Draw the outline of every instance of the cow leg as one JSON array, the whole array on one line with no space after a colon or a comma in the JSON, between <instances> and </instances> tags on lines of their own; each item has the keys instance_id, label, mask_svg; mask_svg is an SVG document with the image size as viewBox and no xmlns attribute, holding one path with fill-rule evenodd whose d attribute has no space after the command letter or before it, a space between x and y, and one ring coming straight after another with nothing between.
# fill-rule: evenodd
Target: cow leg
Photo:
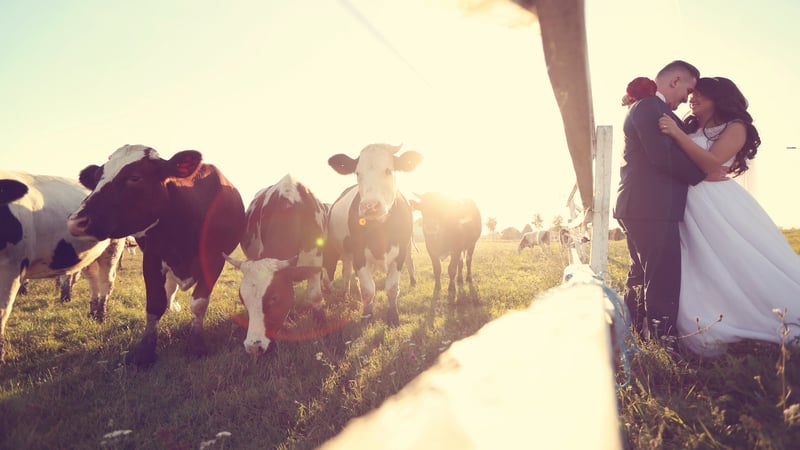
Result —
<instances>
[{"instance_id":1,"label":"cow leg","mask_svg":"<svg viewBox=\"0 0 800 450\"><path fill-rule=\"evenodd\" d=\"M307 297L312 304L312 314L314 321L317 326L322 326L325 322L325 314L322 306L323 298L321 284L322 273L310 277L307 282Z\"/></svg>"},{"instance_id":2,"label":"cow leg","mask_svg":"<svg viewBox=\"0 0 800 450\"><path fill-rule=\"evenodd\" d=\"M441 291L441 270L442 272L441 264L441 260L437 257L431 255L431 259L433 272L434 282L434 297Z\"/></svg>"},{"instance_id":3,"label":"cow leg","mask_svg":"<svg viewBox=\"0 0 800 450\"><path fill-rule=\"evenodd\" d=\"M15 298L21 286L21 275L4 274L0 272L0 297L0 363L5 362L5 332L8 320L11 314Z\"/></svg>"},{"instance_id":4,"label":"cow leg","mask_svg":"<svg viewBox=\"0 0 800 450\"><path fill-rule=\"evenodd\" d=\"M191 299L190 306L192 317L189 336L189 349L190 353L197 357L201 357L207 355L207 348L204 337L203 328L203 324L210 298L210 292L204 292L208 289L202 289L203 295L196 288Z\"/></svg>"},{"instance_id":5,"label":"cow leg","mask_svg":"<svg viewBox=\"0 0 800 450\"><path fill-rule=\"evenodd\" d=\"M456 274L459 268L461 261L460 252L453 252L450 257L450 261L448 267L449 283L448 290L448 294L454 294L456 290L455 284Z\"/></svg>"},{"instance_id":6,"label":"cow leg","mask_svg":"<svg viewBox=\"0 0 800 450\"><path fill-rule=\"evenodd\" d=\"M84 271L89 282L92 295L90 317L94 318L98 323L102 323L107 312L107 301L110 294L113 289L117 271L124 253L124 240L112 240L109 245L104 254L88 267Z\"/></svg>"},{"instance_id":7,"label":"cow leg","mask_svg":"<svg viewBox=\"0 0 800 450\"><path fill-rule=\"evenodd\" d=\"M28 280L26 279L22 280L20 286L18 290L18 295L26 295L28 291L27 292Z\"/></svg>"},{"instance_id":8,"label":"cow leg","mask_svg":"<svg viewBox=\"0 0 800 450\"><path fill-rule=\"evenodd\" d=\"M388 300L387 323L391 326L399 326L400 322L397 302L399 294L399 280L401 271L397 268L396 264L390 264L385 282L385 289Z\"/></svg>"},{"instance_id":9,"label":"cow leg","mask_svg":"<svg viewBox=\"0 0 800 450\"><path fill-rule=\"evenodd\" d=\"M356 270L359 280L361 296L363 307L362 316L362 320L370 320L373 315L373 304L376 291L374 282L370 268L366 265Z\"/></svg>"},{"instance_id":10,"label":"cow leg","mask_svg":"<svg viewBox=\"0 0 800 450\"><path fill-rule=\"evenodd\" d=\"M224 265L224 260L220 257L218 260L208 261L209 266L209 279L203 278L198 280L192 294L192 299L190 305L192 319L189 336L189 352L198 358L207 355L207 348L204 337L203 324L213 287L221 272Z\"/></svg>"},{"instance_id":11,"label":"cow leg","mask_svg":"<svg viewBox=\"0 0 800 450\"><path fill-rule=\"evenodd\" d=\"M459 286L463 286L464 281L463 279L464 257L465 252L463 251L459 251L458 254L457 278L458 284Z\"/></svg>"},{"instance_id":12,"label":"cow leg","mask_svg":"<svg viewBox=\"0 0 800 450\"><path fill-rule=\"evenodd\" d=\"M416 286L417 281L415 275L415 267L413 259L410 251L411 247L410 245L406 260L408 273L409 274L410 282L409 284L412 288Z\"/></svg>"},{"instance_id":13,"label":"cow leg","mask_svg":"<svg viewBox=\"0 0 800 450\"><path fill-rule=\"evenodd\" d=\"M158 326L160 319L166 310L167 302L167 294L164 288L166 275L162 272L160 259L155 259L149 260L146 253L143 268L146 293L146 323L142 338L137 348L133 351L128 360L137 366L143 368L150 367L156 360L156 353Z\"/></svg>"},{"instance_id":14,"label":"cow leg","mask_svg":"<svg viewBox=\"0 0 800 450\"><path fill-rule=\"evenodd\" d=\"M91 295L90 310L88 316L97 322L102 323L107 312L106 307L105 299L102 293L101 278L100 274L101 270L99 261L95 261L84 269L84 274L89 284Z\"/></svg>"},{"instance_id":15,"label":"cow leg","mask_svg":"<svg viewBox=\"0 0 800 450\"><path fill-rule=\"evenodd\" d=\"M56 277L55 282L56 288L60 295L60 299L61 303L66 303L72 300L71 294L72 292L72 288L79 278L80 272L76 272L72 274L66 274Z\"/></svg>"},{"instance_id":16,"label":"cow leg","mask_svg":"<svg viewBox=\"0 0 800 450\"><path fill-rule=\"evenodd\" d=\"M342 278L344 290L344 294L345 298L351 298L351 283L353 271L353 263L352 259L348 258L344 258L342 261Z\"/></svg>"},{"instance_id":17,"label":"cow leg","mask_svg":"<svg viewBox=\"0 0 800 450\"><path fill-rule=\"evenodd\" d=\"M164 287L166 295L168 299L169 309L174 312L180 312L182 308L180 304L177 300L176 296L178 289L178 280L171 271L167 272Z\"/></svg>"},{"instance_id":18,"label":"cow leg","mask_svg":"<svg viewBox=\"0 0 800 450\"><path fill-rule=\"evenodd\" d=\"M473 255L474 251L474 247L469 247L466 251L466 270L467 268L466 281L469 283L473 282L472 281L472 275L471 271Z\"/></svg>"},{"instance_id":19,"label":"cow leg","mask_svg":"<svg viewBox=\"0 0 800 450\"><path fill-rule=\"evenodd\" d=\"M322 275L322 287L326 294L331 293L332 284L334 279L336 266L341 256L331 249L332 246L326 245L323 251L322 268L323 266Z\"/></svg>"}]
</instances>

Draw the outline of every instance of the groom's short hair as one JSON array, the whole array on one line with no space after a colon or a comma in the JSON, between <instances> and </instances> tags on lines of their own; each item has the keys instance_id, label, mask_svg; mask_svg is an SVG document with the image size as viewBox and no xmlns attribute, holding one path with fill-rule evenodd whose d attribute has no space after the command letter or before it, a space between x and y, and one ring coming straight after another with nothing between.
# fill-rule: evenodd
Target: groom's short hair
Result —
<instances>
[{"instance_id":1,"label":"groom's short hair","mask_svg":"<svg viewBox=\"0 0 800 450\"><path fill-rule=\"evenodd\" d=\"M680 60L676 60L669 63L665 66L658 72L657 77L660 77L669 73L677 71L681 71L687 73L695 79L700 79L700 73L698 69L694 66L686 61Z\"/></svg>"}]
</instances>

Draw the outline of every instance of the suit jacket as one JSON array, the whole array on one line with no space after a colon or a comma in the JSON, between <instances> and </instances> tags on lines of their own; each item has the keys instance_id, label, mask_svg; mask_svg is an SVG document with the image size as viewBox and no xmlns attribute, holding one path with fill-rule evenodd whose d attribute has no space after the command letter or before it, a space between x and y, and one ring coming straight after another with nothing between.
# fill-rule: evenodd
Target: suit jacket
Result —
<instances>
[{"instance_id":1,"label":"suit jacket","mask_svg":"<svg viewBox=\"0 0 800 450\"><path fill-rule=\"evenodd\" d=\"M706 174L686 156L673 139L661 132L658 126L658 119L666 112L683 128L683 124L660 98L654 96L642 99L631 107L624 121L624 145L623 160L620 170L620 181L614 213L615 218L627 219L681 221L684 215L688 186L697 184L705 178Z\"/></svg>"}]
</instances>

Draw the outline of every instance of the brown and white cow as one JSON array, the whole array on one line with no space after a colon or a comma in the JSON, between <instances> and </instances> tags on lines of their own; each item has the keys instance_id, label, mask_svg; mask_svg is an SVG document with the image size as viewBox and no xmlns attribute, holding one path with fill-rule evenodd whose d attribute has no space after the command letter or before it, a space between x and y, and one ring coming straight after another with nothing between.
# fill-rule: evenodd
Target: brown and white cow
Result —
<instances>
[{"instance_id":1,"label":"brown and white cow","mask_svg":"<svg viewBox=\"0 0 800 450\"><path fill-rule=\"evenodd\" d=\"M418 152L409 151L396 155L401 148L385 144L372 144L365 147L355 159L343 154L333 155L328 161L329 165L340 174L356 174L358 184L346 189L331 206L328 223L328 238L323 257L323 266L332 281L338 259L342 259L342 274L346 294L350 292L350 272L355 269L359 282L363 306L362 319L371 319L373 312L373 302L376 290L372 271L380 265L386 270L385 290L388 298L389 308L387 322L392 325L399 325L397 302L399 291L399 277L411 247L412 221L412 211L405 197L398 191L395 178L395 171L410 172L417 166L422 157Z\"/></svg>"},{"instance_id":2,"label":"brown and white cow","mask_svg":"<svg viewBox=\"0 0 800 450\"><path fill-rule=\"evenodd\" d=\"M287 175L276 184L258 192L246 211L247 225L240 244L248 260L241 261L225 256L228 261L244 273L240 286L240 297L248 312L249 322L244 345L246 351L251 354L259 354L270 350L275 346L272 340L281 328L294 303L294 283L307 279L307 297L311 302L315 317L319 323L323 316L321 282L322 253L326 232L326 208L305 185L297 181L291 175Z\"/></svg>"},{"instance_id":3,"label":"brown and white cow","mask_svg":"<svg viewBox=\"0 0 800 450\"><path fill-rule=\"evenodd\" d=\"M105 237L99 239L78 239L69 234L64 219L78 207L88 192L77 180L17 172L0 171L0 362L5 358L5 332L14 302L23 280L28 279L53 278L60 275L77 273L101 256L110 243ZM106 298L114 281L107 271L97 270L88 275L93 298Z\"/></svg>"},{"instance_id":4,"label":"brown and white cow","mask_svg":"<svg viewBox=\"0 0 800 450\"><path fill-rule=\"evenodd\" d=\"M441 261L449 256L450 260L448 268L449 282L448 293L454 294L456 290L456 277L459 285L463 285L464 278L462 274L466 259L466 279L468 283L472 281L472 262L474 250L481 233L482 227L480 211L473 200L451 198L440 193L429 192L424 194L415 194L419 200L410 200L412 208L420 211L422 215L423 232L425 239L425 244L432 263L434 278L434 296L441 290Z\"/></svg>"},{"instance_id":5,"label":"brown and white cow","mask_svg":"<svg viewBox=\"0 0 800 450\"><path fill-rule=\"evenodd\" d=\"M238 244L245 225L244 207L239 192L214 165L202 163L202 154L193 150L180 151L168 160L162 159L154 149L141 145L126 145L113 152L104 166L90 165L81 171L80 181L92 191L68 220L68 228L73 235L99 239L135 236L143 253L143 275L145 283L147 320L141 343L130 359L139 366L149 366L156 360L157 324L179 288L186 290L194 286L190 305L192 316L189 338L189 350L198 357L206 353L203 331L203 322L211 293L225 263L223 253L230 254Z\"/></svg>"},{"instance_id":6,"label":"brown and white cow","mask_svg":"<svg viewBox=\"0 0 800 450\"><path fill-rule=\"evenodd\" d=\"M518 255L526 248L533 248L538 245L543 250L550 250L551 234L549 230L536 230L524 233L518 247Z\"/></svg>"}]
</instances>

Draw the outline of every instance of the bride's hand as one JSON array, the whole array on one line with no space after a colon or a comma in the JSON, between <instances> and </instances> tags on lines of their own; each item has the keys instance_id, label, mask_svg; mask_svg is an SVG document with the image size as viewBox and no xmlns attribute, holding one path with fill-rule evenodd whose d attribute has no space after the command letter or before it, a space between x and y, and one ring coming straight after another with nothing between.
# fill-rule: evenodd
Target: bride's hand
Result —
<instances>
[{"instance_id":1,"label":"bride's hand","mask_svg":"<svg viewBox=\"0 0 800 450\"><path fill-rule=\"evenodd\" d=\"M659 120L659 130L663 133L671 137L675 136L682 131L679 127L677 123L668 115L664 114Z\"/></svg>"},{"instance_id":2,"label":"bride's hand","mask_svg":"<svg viewBox=\"0 0 800 450\"><path fill-rule=\"evenodd\" d=\"M713 182L726 181L730 179L728 175L729 171L729 168L725 166L721 166L714 171L708 173L704 181L711 181Z\"/></svg>"}]
</instances>

